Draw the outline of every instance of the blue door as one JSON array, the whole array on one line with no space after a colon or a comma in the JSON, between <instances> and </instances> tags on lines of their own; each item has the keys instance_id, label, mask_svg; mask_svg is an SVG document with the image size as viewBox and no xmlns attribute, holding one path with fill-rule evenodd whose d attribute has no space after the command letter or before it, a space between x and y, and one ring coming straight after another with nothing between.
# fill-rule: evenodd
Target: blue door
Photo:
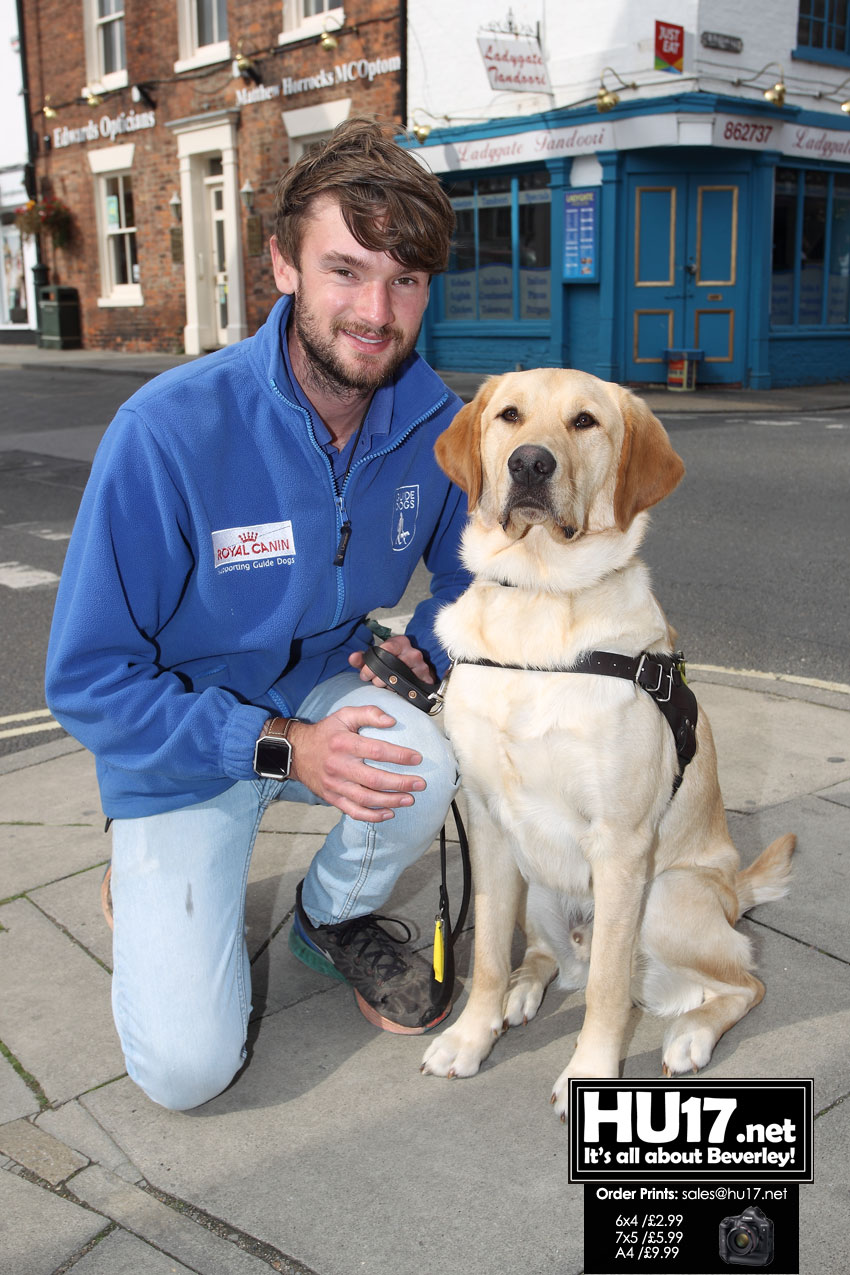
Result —
<instances>
[{"instance_id":1,"label":"blue door","mask_svg":"<svg viewBox=\"0 0 850 1275\"><path fill-rule=\"evenodd\" d=\"M666 380L665 349L677 348L700 349L704 355L698 367L698 381L713 383L744 383L746 370L746 309L747 277L741 257L742 230L745 224L746 177L740 173L703 173L698 174L631 175L629 185L625 355L626 379L637 382L662 382Z\"/></svg>"}]
</instances>

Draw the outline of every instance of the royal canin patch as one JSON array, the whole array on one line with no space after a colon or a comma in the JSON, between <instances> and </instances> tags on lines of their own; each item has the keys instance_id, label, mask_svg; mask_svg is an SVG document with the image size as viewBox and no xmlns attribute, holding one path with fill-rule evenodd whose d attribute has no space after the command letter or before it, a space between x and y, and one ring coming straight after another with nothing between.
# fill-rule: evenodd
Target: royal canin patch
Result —
<instances>
[{"instance_id":1,"label":"royal canin patch","mask_svg":"<svg viewBox=\"0 0 850 1275\"><path fill-rule=\"evenodd\" d=\"M271 559L280 559L284 562L291 563L296 553L291 521L285 521L219 530L211 532L215 569L235 564L254 562Z\"/></svg>"}]
</instances>

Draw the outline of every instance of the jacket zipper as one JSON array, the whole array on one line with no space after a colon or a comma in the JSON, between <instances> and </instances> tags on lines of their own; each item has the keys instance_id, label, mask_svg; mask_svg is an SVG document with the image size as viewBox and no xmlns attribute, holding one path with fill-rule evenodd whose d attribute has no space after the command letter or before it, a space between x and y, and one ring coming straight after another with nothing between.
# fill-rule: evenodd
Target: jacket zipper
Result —
<instances>
[{"instance_id":1,"label":"jacket zipper","mask_svg":"<svg viewBox=\"0 0 850 1275\"><path fill-rule=\"evenodd\" d=\"M356 469L367 461L381 458L391 453L405 442L412 432L436 413L449 398L446 393L424 413L410 424L404 432L389 445L377 452L371 452L353 462L345 478L342 488L338 486L331 462L316 438L311 416L299 404L293 403L281 392L274 379L270 377L270 384L274 392L291 408L295 409L305 418L311 443L325 463L336 508L338 540L333 564L337 569L337 606L330 628L335 627L339 623L344 608L345 596L343 568L345 557L352 532L352 526L347 514L344 497L346 489Z\"/></svg>"}]
</instances>

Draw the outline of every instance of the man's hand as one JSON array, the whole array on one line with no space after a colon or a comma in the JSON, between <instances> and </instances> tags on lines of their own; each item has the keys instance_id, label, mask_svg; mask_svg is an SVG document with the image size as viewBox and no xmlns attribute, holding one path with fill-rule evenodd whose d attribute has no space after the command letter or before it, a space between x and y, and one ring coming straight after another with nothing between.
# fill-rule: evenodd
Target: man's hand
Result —
<instances>
[{"instance_id":1,"label":"man's hand","mask_svg":"<svg viewBox=\"0 0 850 1275\"><path fill-rule=\"evenodd\" d=\"M406 635L393 635L379 645L407 665L415 676L427 684L434 684L436 680L433 671L420 651L413 647ZM373 682L377 686L385 688L386 684L365 665L365 657L360 651L349 656L349 664L360 671L361 680Z\"/></svg>"},{"instance_id":2,"label":"man's hand","mask_svg":"<svg viewBox=\"0 0 850 1275\"><path fill-rule=\"evenodd\" d=\"M365 761L392 763L412 767L422 763L422 756L417 751L357 733L363 727L390 728L396 720L374 705L344 707L315 723L293 722L288 736L292 745L292 776L325 801L351 817L366 822L380 822L392 818L394 808L412 805L414 798L409 794L426 788L425 781L414 773L404 774L383 770Z\"/></svg>"}]
</instances>

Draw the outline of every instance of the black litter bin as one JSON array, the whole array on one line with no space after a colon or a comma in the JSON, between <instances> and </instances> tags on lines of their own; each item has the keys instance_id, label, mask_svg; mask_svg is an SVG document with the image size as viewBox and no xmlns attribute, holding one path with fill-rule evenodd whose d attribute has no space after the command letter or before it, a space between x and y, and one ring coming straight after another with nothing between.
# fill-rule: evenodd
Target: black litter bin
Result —
<instances>
[{"instance_id":1,"label":"black litter bin","mask_svg":"<svg viewBox=\"0 0 850 1275\"><path fill-rule=\"evenodd\" d=\"M79 295L77 289L71 287L47 285L38 289L39 326L38 337L38 345L43 348L64 349L80 348L82 346Z\"/></svg>"}]
</instances>

